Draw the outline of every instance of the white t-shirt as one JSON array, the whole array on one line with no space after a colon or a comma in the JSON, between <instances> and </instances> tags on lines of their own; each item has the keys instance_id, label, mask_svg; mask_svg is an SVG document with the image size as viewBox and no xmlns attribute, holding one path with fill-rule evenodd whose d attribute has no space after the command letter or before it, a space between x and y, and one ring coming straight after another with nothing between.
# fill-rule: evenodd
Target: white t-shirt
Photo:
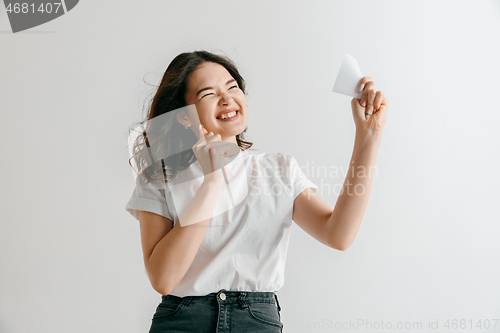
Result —
<instances>
[{"instance_id":1,"label":"white t-shirt","mask_svg":"<svg viewBox=\"0 0 500 333\"><path fill-rule=\"evenodd\" d=\"M229 180L229 187L224 183L217 201L212 218L200 247L187 273L171 293L176 296L202 296L223 289L237 291L268 291L275 292L283 287L285 264L292 222L293 204L295 198L304 188L312 187L317 194L318 187L306 177L293 156L281 153L262 153L246 150L226 160L227 176ZM203 170L197 160L186 169L179 172L172 182L158 186L147 184L140 184L137 176L136 187L125 209L138 219L138 210L147 211L169 218L176 225L203 181Z\"/></svg>"}]
</instances>

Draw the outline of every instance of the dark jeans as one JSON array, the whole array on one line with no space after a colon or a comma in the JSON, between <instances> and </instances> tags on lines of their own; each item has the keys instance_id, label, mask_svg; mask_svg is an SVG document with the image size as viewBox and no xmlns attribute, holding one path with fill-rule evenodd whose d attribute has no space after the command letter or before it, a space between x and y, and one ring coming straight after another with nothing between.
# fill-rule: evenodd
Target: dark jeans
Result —
<instances>
[{"instance_id":1,"label":"dark jeans","mask_svg":"<svg viewBox=\"0 0 500 333\"><path fill-rule=\"evenodd\" d=\"M280 316L281 310L276 293L270 292L262 292L228 291L222 288L220 291L203 296L192 296L180 297L172 295L162 295L162 301L158 306L152 319L152 323L149 333L183 332L210 333L228 333L232 332L245 333L255 332L264 333L275 333L282 332L283 326Z\"/></svg>"}]
</instances>

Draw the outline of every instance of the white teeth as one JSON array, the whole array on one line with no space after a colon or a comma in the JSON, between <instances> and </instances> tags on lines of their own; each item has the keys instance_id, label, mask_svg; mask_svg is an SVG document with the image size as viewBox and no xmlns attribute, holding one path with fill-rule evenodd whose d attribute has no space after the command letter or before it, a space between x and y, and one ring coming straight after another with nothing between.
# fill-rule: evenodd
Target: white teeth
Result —
<instances>
[{"instance_id":1,"label":"white teeth","mask_svg":"<svg viewBox=\"0 0 500 333\"><path fill-rule=\"evenodd\" d=\"M236 115L236 111L232 111L234 112L231 112L221 116L219 119L223 119L230 118Z\"/></svg>"}]
</instances>

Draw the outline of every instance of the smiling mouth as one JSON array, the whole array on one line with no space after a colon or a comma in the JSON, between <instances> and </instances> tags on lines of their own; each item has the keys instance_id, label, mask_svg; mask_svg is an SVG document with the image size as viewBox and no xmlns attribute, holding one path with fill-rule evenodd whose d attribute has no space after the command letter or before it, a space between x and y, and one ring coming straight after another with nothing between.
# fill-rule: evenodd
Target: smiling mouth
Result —
<instances>
[{"instance_id":1,"label":"smiling mouth","mask_svg":"<svg viewBox=\"0 0 500 333\"><path fill-rule=\"evenodd\" d=\"M239 110L235 110L235 111L230 112L220 116L221 117L216 117L216 119L221 120L229 120L234 118L238 116L239 112ZM222 117L227 115L229 114L233 114L234 112L234 115L228 118L222 118Z\"/></svg>"}]
</instances>

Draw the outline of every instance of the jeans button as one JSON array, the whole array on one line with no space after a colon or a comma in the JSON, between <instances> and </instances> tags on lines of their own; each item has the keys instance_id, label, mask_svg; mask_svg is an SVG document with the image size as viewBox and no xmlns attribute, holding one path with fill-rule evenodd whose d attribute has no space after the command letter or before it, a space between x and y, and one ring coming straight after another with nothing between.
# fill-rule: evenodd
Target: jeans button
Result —
<instances>
[{"instance_id":1,"label":"jeans button","mask_svg":"<svg viewBox=\"0 0 500 333\"><path fill-rule=\"evenodd\" d=\"M221 300L225 300L226 299L226 295L223 293L222 292L219 296Z\"/></svg>"}]
</instances>

